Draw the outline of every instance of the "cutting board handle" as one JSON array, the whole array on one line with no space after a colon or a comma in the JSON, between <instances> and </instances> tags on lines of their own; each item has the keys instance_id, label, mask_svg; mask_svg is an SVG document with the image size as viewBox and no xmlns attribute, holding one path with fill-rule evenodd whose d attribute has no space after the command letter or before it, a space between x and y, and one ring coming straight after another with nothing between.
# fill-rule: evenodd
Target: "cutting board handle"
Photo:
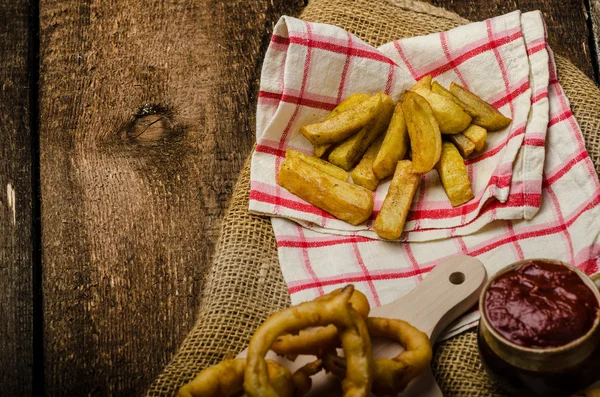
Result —
<instances>
[{"instance_id":1,"label":"cutting board handle","mask_svg":"<svg viewBox=\"0 0 600 397\"><path fill-rule=\"evenodd\" d=\"M449 324L476 304L487 277L486 270L480 261L472 257L464 255L457 255L446 259L440 263L411 291L399 299L389 304L372 309L370 316L396 318L407 321L429 335L432 342L436 341L440 334Z\"/></svg>"}]
</instances>

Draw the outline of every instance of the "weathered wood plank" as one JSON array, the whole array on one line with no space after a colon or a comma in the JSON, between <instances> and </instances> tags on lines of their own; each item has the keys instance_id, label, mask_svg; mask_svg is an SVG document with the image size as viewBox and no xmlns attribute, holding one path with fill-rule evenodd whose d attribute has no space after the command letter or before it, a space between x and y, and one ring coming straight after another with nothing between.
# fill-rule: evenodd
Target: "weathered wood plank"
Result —
<instances>
[{"instance_id":1,"label":"weathered wood plank","mask_svg":"<svg viewBox=\"0 0 600 397\"><path fill-rule=\"evenodd\" d=\"M600 0L585 0L587 9L587 15L589 23L591 37L591 41L593 60L595 66L596 80L597 84L600 84Z\"/></svg>"},{"instance_id":2,"label":"weathered wood plank","mask_svg":"<svg viewBox=\"0 0 600 397\"><path fill-rule=\"evenodd\" d=\"M480 0L424 0L434 5L446 8L470 20L479 20L503 14L518 9L522 11L540 10L544 15L547 27L550 46L555 52L568 58L579 68L591 78L594 79L591 51L589 45L589 33L586 22L586 12L584 2L580 0L499 0L490 1Z\"/></svg>"},{"instance_id":3,"label":"weathered wood plank","mask_svg":"<svg viewBox=\"0 0 600 397\"><path fill-rule=\"evenodd\" d=\"M28 395L32 393L33 338L32 249L32 155L30 121L30 89L28 76L30 39L29 0L16 0L0 3L0 391L5 396Z\"/></svg>"},{"instance_id":4,"label":"weathered wood plank","mask_svg":"<svg viewBox=\"0 0 600 397\"><path fill-rule=\"evenodd\" d=\"M273 24L282 13L295 13L302 1L256 0L242 2L202 1L139 1L119 2L95 0L68 1L41 0L40 139L44 310L45 330L45 383L47 395L136 395L143 391L168 361L193 324L202 289L203 270L211 256L223 212L240 169L253 143L253 111L261 61Z\"/></svg>"}]
</instances>

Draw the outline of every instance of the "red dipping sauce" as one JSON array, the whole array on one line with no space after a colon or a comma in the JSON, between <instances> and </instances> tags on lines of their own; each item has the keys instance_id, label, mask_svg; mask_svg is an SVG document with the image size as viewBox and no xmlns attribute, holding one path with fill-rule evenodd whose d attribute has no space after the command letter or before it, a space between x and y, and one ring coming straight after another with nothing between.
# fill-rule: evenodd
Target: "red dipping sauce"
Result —
<instances>
[{"instance_id":1,"label":"red dipping sauce","mask_svg":"<svg viewBox=\"0 0 600 397\"><path fill-rule=\"evenodd\" d=\"M532 261L523 264L512 270L496 278L490 285L485 296L485 315L492 328L510 342L528 348L551 348L565 345L585 335L592 327L599 311L598 302L593 292L576 273L564 266L546 262Z\"/></svg>"}]
</instances>

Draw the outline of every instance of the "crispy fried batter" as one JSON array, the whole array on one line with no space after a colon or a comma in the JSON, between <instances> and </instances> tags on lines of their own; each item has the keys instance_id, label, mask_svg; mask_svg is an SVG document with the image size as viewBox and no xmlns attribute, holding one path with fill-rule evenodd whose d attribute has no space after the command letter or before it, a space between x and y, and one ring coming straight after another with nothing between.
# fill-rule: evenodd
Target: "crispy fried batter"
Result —
<instances>
[{"instance_id":1,"label":"crispy fried batter","mask_svg":"<svg viewBox=\"0 0 600 397\"><path fill-rule=\"evenodd\" d=\"M246 359L230 359L225 360L218 364L203 370L189 383L180 388L176 397L229 397L236 396L243 391L244 372L246 367ZM297 397L307 393L298 394L306 389L307 381L310 389L310 379L306 380L305 375L309 376L317 372L321 367L320 362L316 368L313 363L307 365L307 367L312 364L312 366L303 370L304 374L301 374L297 377L290 372L287 368L271 360L266 360L268 375L270 381L280 397ZM316 371L311 373L312 370Z\"/></svg>"},{"instance_id":2,"label":"crispy fried batter","mask_svg":"<svg viewBox=\"0 0 600 397\"><path fill-rule=\"evenodd\" d=\"M293 374L292 379L296 390L295 395L297 397L303 396L309 392L312 386L312 381L310 377L321 371L323 367L321 358L314 361L305 365L299 369Z\"/></svg>"},{"instance_id":3,"label":"crispy fried batter","mask_svg":"<svg viewBox=\"0 0 600 397\"><path fill-rule=\"evenodd\" d=\"M405 351L392 359L382 358L374 360L374 366L372 392L378 395L395 395L403 391L411 380L423 372L428 366L432 358L432 352L428 336L405 321L395 319L377 318L367 318L367 325L371 336L390 338L396 340L405 347ZM323 356L323 363L326 370L339 377L345 376L346 370L345 358L338 357L334 350L330 350Z\"/></svg>"},{"instance_id":4,"label":"crispy fried batter","mask_svg":"<svg viewBox=\"0 0 600 397\"><path fill-rule=\"evenodd\" d=\"M367 321L369 332L372 337L382 337L394 339L405 347L405 351L392 359L381 358L376 360L373 387L373 392L379 395L390 394L396 394L404 390L410 381L427 369L432 359L432 350L428 336L403 320L371 317Z\"/></svg>"},{"instance_id":5,"label":"crispy fried batter","mask_svg":"<svg viewBox=\"0 0 600 397\"><path fill-rule=\"evenodd\" d=\"M370 340L365 321L349 304L349 299L353 292L353 285L336 290L329 294L310 302L306 302L275 314L268 318L258 329L251 340L248 349L247 364L244 375L244 390L251 397L280 397L269 381L266 362L264 356L278 336L287 333L292 333L308 327L321 326L333 324L338 328L341 342L346 358L347 373L342 385L345 397L367 396L371 387L372 359Z\"/></svg>"},{"instance_id":6,"label":"crispy fried batter","mask_svg":"<svg viewBox=\"0 0 600 397\"><path fill-rule=\"evenodd\" d=\"M271 347L272 351L293 361L299 355L310 355L321 356L323 352L332 348L339 347L340 343L337 328L332 323L326 326L301 330L297 335L287 334L279 336ZM353 309L362 317L366 319L370 311L370 305L365 295L355 289L349 301Z\"/></svg>"}]
</instances>

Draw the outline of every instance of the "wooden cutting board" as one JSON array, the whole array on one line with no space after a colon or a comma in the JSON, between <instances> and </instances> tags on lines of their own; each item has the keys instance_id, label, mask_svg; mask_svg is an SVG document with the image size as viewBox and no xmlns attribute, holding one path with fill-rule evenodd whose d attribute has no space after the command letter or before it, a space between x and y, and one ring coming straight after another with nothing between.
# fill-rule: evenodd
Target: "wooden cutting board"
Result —
<instances>
[{"instance_id":1,"label":"wooden cutting board","mask_svg":"<svg viewBox=\"0 0 600 397\"><path fill-rule=\"evenodd\" d=\"M476 303L486 280L486 272L482 262L469 256L459 255L447 259L439 264L410 292L394 302L372 309L369 315L373 317L382 317L402 319L410 323L427 334L433 344L446 327ZM428 397L439 397L443 395L430 370L411 382L401 397L415 396ZM341 396L339 379L322 371L313 377L313 387L307 396ZM373 339L373 354L375 358L384 357L392 358L404 350L399 344L383 339ZM315 358L311 356L299 356L294 363L269 351L267 358L284 364L293 371ZM243 351L238 357L245 357L247 351Z\"/></svg>"}]
</instances>

